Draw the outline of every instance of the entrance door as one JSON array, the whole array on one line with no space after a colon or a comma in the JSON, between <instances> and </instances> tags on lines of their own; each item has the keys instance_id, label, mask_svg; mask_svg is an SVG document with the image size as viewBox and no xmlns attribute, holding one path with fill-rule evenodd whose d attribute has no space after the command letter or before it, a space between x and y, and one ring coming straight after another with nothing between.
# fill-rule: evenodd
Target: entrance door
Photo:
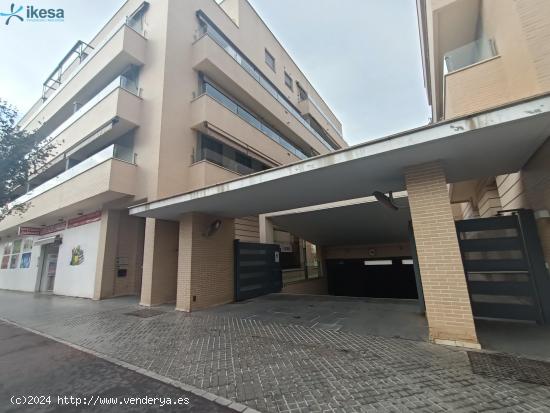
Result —
<instances>
[{"instance_id":1,"label":"entrance door","mask_svg":"<svg viewBox=\"0 0 550 413\"><path fill-rule=\"evenodd\" d=\"M53 291L54 287L57 264L59 245L48 244L43 247L44 258L43 263L41 275L40 292L49 292Z\"/></svg>"},{"instance_id":2,"label":"entrance door","mask_svg":"<svg viewBox=\"0 0 550 413\"><path fill-rule=\"evenodd\" d=\"M535 321L542 324L550 322L550 277L545 266L533 212L529 210L516 210L510 215L457 221L456 225L474 317L509 319Z\"/></svg>"}]
</instances>

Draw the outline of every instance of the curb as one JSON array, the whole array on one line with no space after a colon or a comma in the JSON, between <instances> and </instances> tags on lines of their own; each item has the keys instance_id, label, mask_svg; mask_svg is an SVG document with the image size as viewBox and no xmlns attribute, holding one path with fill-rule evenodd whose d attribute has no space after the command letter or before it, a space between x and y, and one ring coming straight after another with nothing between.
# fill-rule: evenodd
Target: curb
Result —
<instances>
[{"instance_id":1,"label":"curb","mask_svg":"<svg viewBox=\"0 0 550 413\"><path fill-rule=\"evenodd\" d=\"M37 335L50 339L75 349L94 356L117 366L122 367L153 379L159 381L195 395L214 402L237 412L248 413L262 413L245 405L203 390L194 386L163 376L149 370L144 369L98 352L94 350L78 345L42 332L19 324L10 320L0 317L0 321L5 323L22 329Z\"/></svg>"}]
</instances>

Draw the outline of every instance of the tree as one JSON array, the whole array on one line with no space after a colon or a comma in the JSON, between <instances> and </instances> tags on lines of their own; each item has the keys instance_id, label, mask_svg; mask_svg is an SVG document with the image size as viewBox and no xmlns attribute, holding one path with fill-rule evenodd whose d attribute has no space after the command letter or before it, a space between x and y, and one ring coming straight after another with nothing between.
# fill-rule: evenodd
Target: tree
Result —
<instances>
[{"instance_id":1,"label":"tree","mask_svg":"<svg viewBox=\"0 0 550 413\"><path fill-rule=\"evenodd\" d=\"M48 161L55 146L52 142L46 142L36 133L31 133L21 130L17 124L18 113L16 109L0 98L0 221L12 214L20 214L26 211L30 206L28 202L10 206L11 201L18 197L17 190L26 187L29 178L41 170Z\"/></svg>"}]
</instances>

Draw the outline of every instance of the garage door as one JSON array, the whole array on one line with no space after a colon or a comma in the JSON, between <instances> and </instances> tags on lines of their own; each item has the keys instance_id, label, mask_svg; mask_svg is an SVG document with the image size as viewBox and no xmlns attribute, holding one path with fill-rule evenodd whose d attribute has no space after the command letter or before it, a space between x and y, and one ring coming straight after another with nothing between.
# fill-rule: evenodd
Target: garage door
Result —
<instances>
[{"instance_id":1,"label":"garage door","mask_svg":"<svg viewBox=\"0 0 550 413\"><path fill-rule=\"evenodd\" d=\"M401 257L399 258L377 259L331 259L326 261L328 277L329 294L343 296L386 298L401 298L414 299L418 298L414 270L411 257Z\"/></svg>"}]
</instances>

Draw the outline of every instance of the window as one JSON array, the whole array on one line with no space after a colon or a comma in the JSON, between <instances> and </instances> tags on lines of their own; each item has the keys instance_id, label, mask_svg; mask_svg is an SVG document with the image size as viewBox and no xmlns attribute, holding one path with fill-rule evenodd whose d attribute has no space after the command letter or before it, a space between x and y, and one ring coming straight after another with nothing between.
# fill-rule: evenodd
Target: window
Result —
<instances>
[{"instance_id":1,"label":"window","mask_svg":"<svg viewBox=\"0 0 550 413\"><path fill-rule=\"evenodd\" d=\"M245 109L238 103L220 91L217 87L213 85L201 75L201 80L202 84L201 88L202 92L206 94L237 115L242 119L259 130L273 140L301 159L305 159L308 157L303 150L294 145L286 138L259 118L246 109Z\"/></svg>"},{"instance_id":2,"label":"window","mask_svg":"<svg viewBox=\"0 0 550 413\"><path fill-rule=\"evenodd\" d=\"M308 95L306 91L298 84L297 85L298 91L299 101L307 100L308 99Z\"/></svg>"},{"instance_id":3,"label":"window","mask_svg":"<svg viewBox=\"0 0 550 413\"><path fill-rule=\"evenodd\" d=\"M274 71L276 70L275 65L275 58L269 53L267 49L265 51L265 61L268 66Z\"/></svg>"},{"instance_id":4,"label":"window","mask_svg":"<svg viewBox=\"0 0 550 413\"><path fill-rule=\"evenodd\" d=\"M147 9L148 5L147 3L143 3L141 7L132 14L133 15L128 16L127 21L128 26L130 27L140 34L144 34L144 16Z\"/></svg>"},{"instance_id":5,"label":"window","mask_svg":"<svg viewBox=\"0 0 550 413\"><path fill-rule=\"evenodd\" d=\"M285 85L291 90L293 90L293 81L291 76L285 71L284 75Z\"/></svg>"},{"instance_id":6,"label":"window","mask_svg":"<svg viewBox=\"0 0 550 413\"><path fill-rule=\"evenodd\" d=\"M0 269L6 269L29 268L30 264L31 252L33 244L33 238L27 238L25 239L17 239L11 242L5 243L3 247L3 257L0 265Z\"/></svg>"},{"instance_id":7,"label":"window","mask_svg":"<svg viewBox=\"0 0 550 413\"><path fill-rule=\"evenodd\" d=\"M332 151L334 148L319 135L303 118L300 112L281 91L276 88L250 60L236 49L236 48L230 41L210 20L200 9L197 13L199 20L201 34L205 34L209 36L221 47L251 76L257 81L290 113L305 127L316 136L319 141L328 149ZM269 60L272 64L272 68L275 72L275 59L266 49L266 62ZM302 89L300 93L300 100L304 100L308 98L307 93Z\"/></svg>"},{"instance_id":8,"label":"window","mask_svg":"<svg viewBox=\"0 0 550 413\"><path fill-rule=\"evenodd\" d=\"M196 161L207 160L243 175L249 174L261 171L270 167L253 158L229 146L224 144L205 134L200 134L199 136Z\"/></svg>"}]
</instances>

